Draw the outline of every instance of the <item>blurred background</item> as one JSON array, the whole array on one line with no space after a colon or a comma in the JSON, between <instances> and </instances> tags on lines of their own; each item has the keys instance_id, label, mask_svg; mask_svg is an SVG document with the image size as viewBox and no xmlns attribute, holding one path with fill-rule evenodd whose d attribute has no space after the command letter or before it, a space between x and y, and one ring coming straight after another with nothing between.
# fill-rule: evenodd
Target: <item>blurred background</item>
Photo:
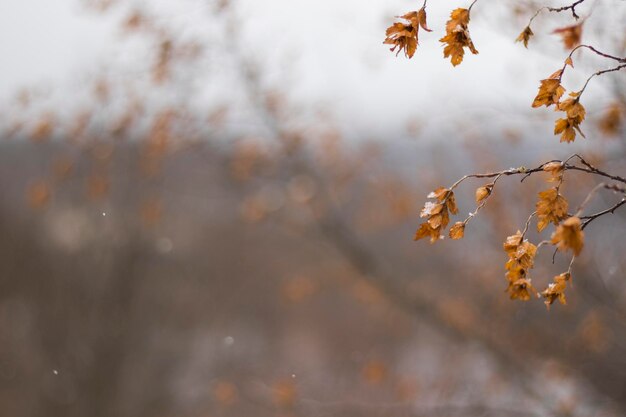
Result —
<instances>
[{"instance_id":1,"label":"blurred background","mask_svg":"<svg viewBox=\"0 0 626 417\"><path fill-rule=\"evenodd\" d=\"M625 210L597 219L586 231L586 246L573 271L567 306L509 300L505 292L503 240L523 227L539 192L547 187L543 173L523 181L507 177L477 218L468 224L464 241L412 242L426 194L438 186L449 186L463 174L534 166L578 152L608 172L626 174L626 77L623 71L593 79L584 95L586 139L563 145L552 134L555 112L530 107L540 80L559 69L568 53L554 29L574 23L571 14L541 14L533 23L534 34L527 49L513 41L539 7L569 4L556 1L478 1L472 10L471 34L480 55L470 55L455 69L443 57L439 40L450 11L467 3L431 2L427 9L432 33L420 32L420 45L412 60L391 53L382 41L395 16L420 8L422 3L403 1L221 0L3 0L0 9L0 409L2 416L291 417L368 416L622 416L626 414L626 286L624 250ZM613 55L626 56L626 4L619 0L599 0L576 9L584 20L583 42ZM562 81L569 91L579 90L590 74L612 63L581 50ZM567 268L570 258L541 249L532 276L538 289ZM568 171L563 190L573 208L581 202L598 179ZM474 190L485 182L471 179L457 190L461 214L475 210ZM611 207L618 197L600 192L589 210ZM530 240L542 240L531 226Z\"/></svg>"}]
</instances>

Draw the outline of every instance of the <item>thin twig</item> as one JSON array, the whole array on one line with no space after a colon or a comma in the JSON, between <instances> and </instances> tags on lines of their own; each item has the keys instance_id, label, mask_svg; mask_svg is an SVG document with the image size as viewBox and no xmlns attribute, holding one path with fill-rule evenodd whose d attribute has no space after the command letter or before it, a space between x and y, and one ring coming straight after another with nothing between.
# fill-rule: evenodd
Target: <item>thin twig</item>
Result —
<instances>
[{"instance_id":1,"label":"thin twig","mask_svg":"<svg viewBox=\"0 0 626 417\"><path fill-rule=\"evenodd\" d=\"M580 97L586 88L589 82L593 77L601 75L607 73L621 70L622 69L626 68L626 63L613 68L599 71L589 76L585 83L583 87L580 91L578 95L577 99L580 98Z\"/></svg>"},{"instance_id":2,"label":"thin twig","mask_svg":"<svg viewBox=\"0 0 626 417\"><path fill-rule=\"evenodd\" d=\"M535 211L531 213L526 222L525 225L524 229L522 233L522 241L525 235L528 230L530 223L532 219L537 213L537 211Z\"/></svg>"},{"instance_id":3,"label":"thin twig","mask_svg":"<svg viewBox=\"0 0 626 417\"><path fill-rule=\"evenodd\" d=\"M570 5L561 7L560 8L548 7L549 12L555 12L559 13L563 11L570 10L571 10L572 14L575 19L579 19L579 17L576 12L575 8L579 5L585 1L586 0L578 0Z\"/></svg>"},{"instance_id":4,"label":"thin twig","mask_svg":"<svg viewBox=\"0 0 626 417\"><path fill-rule=\"evenodd\" d=\"M577 165L564 164L564 170L573 170L590 173L601 176L626 184L626 178L617 175L613 175L605 172L597 168L590 164L577 154L575 156L580 159L580 162L586 167L575 166Z\"/></svg>"},{"instance_id":5,"label":"thin twig","mask_svg":"<svg viewBox=\"0 0 626 417\"><path fill-rule=\"evenodd\" d=\"M561 81L567 67L569 60L571 63L571 58L576 51L582 48L585 48L590 50L596 54L603 57L614 60L620 63L626 63L626 57L622 58L602 52L598 50L592 46L584 44L581 44L572 49L569 54L563 65L558 78L559 82ZM615 71L622 68L618 66L616 69L606 70L605 72ZM596 73L589 78L591 78L596 75L601 75ZM586 87L587 82L584 86Z\"/></svg>"},{"instance_id":6,"label":"thin twig","mask_svg":"<svg viewBox=\"0 0 626 417\"><path fill-rule=\"evenodd\" d=\"M474 0L470 5L468 9L468 12L471 12L471 10L474 5L477 1L478 0Z\"/></svg>"},{"instance_id":7,"label":"thin twig","mask_svg":"<svg viewBox=\"0 0 626 417\"><path fill-rule=\"evenodd\" d=\"M626 196L617 203L611 207L591 215L582 217L583 221L581 227L583 231L589 223L601 216L608 214L613 214L615 211L617 209L626 203Z\"/></svg>"},{"instance_id":8,"label":"thin twig","mask_svg":"<svg viewBox=\"0 0 626 417\"><path fill-rule=\"evenodd\" d=\"M530 27L531 24L536 17L544 10L548 10L550 8L546 6L544 6L537 10L533 16L531 17L527 26Z\"/></svg>"},{"instance_id":9,"label":"thin twig","mask_svg":"<svg viewBox=\"0 0 626 417\"><path fill-rule=\"evenodd\" d=\"M576 258L576 257L577 256L573 255L568 267L567 274L570 274L571 276L571 272L572 266Z\"/></svg>"},{"instance_id":10,"label":"thin twig","mask_svg":"<svg viewBox=\"0 0 626 417\"><path fill-rule=\"evenodd\" d=\"M583 201L578 208L577 212L574 215L574 217L579 217L582 213L584 209L584 207L588 204L591 199L600 188L603 188L607 185L604 183L599 183L591 190Z\"/></svg>"}]
</instances>

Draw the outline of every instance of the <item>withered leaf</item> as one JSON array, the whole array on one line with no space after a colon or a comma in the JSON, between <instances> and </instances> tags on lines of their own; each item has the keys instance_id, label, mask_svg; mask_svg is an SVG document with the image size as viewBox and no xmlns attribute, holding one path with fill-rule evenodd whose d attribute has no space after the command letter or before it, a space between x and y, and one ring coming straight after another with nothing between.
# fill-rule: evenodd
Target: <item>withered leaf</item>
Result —
<instances>
[{"instance_id":1,"label":"withered leaf","mask_svg":"<svg viewBox=\"0 0 626 417\"><path fill-rule=\"evenodd\" d=\"M566 305L566 299L564 292L566 288L566 282L570 280L571 274L567 272L554 277L553 283L550 283L547 289L540 294L546 299L544 302L548 308L558 299L561 304Z\"/></svg>"},{"instance_id":2,"label":"withered leaf","mask_svg":"<svg viewBox=\"0 0 626 417\"><path fill-rule=\"evenodd\" d=\"M556 225L567 216L568 202L562 195L560 195L556 188L552 188L538 193L539 199L536 205L538 219L537 226L537 231L540 232L544 230L551 222Z\"/></svg>"},{"instance_id":3,"label":"withered leaf","mask_svg":"<svg viewBox=\"0 0 626 417\"><path fill-rule=\"evenodd\" d=\"M495 184L491 183L480 187L476 189L475 194L475 200L478 205L488 197L490 196L494 185Z\"/></svg>"},{"instance_id":4,"label":"withered leaf","mask_svg":"<svg viewBox=\"0 0 626 417\"><path fill-rule=\"evenodd\" d=\"M575 140L576 136L576 132L580 133L582 137L585 137L579 126L585 118L586 110L578 100L579 93L571 93L572 98L567 99L562 102L557 104L557 110L566 112L566 118L559 119L555 122L554 135L561 134L560 142L571 142Z\"/></svg>"},{"instance_id":5,"label":"withered leaf","mask_svg":"<svg viewBox=\"0 0 626 417\"><path fill-rule=\"evenodd\" d=\"M537 107L544 106L548 107L554 104L558 104L561 97L565 92L565 88L561 86L559 77L555 78L551 77L540 81L540 85L539 90L531 106L535 108Z\"/></svg>"},{"instance_id":6,"label":"withered leaf","mask_svg":"<svg viewBox=\"0 0 626 417\"><path fill-rule=\"evenodd\" d=\"M606 135L613 136L617 135L622 127L624 123L624 110L621 104L617 102L611 104L605 113L598 122L598 126L601 132Z\"/></svg>"},{"instance_id":7,"label":"withered leaf","mask_svg":"<svg viewBox=\"0 0 626 417\"><path fill-rule=\"evenodd\" d=\"M557 176L559 175L563 172L564 168L563 162L555 161L545 164L543 167L543 171L550 173L553 176Z\"/></svg>"},{"instance_id":8,"label":"withered leaf","mask_svg":"<svg viewBox=\"0 0 626 417\"><path fill-rule=\"evenodd\" d=\"M529 40L534 34L530 27L531 26L527 26L520 34L516 39L516 42L522 42L527 49L528 45Z\"/></svg>"},{"instance_id":9,"label":"withered leaf","mask_svg":"<svg viewBox=\"0 0 626 417\"><path fill-rule=\"evenodd\" d=\"M521 278L511 282L510 281L506 291L509 293L510 299L518 299L523 301L527 301L531 299L531 293L537 296L537 291L532 285L530 279Z\"/></svg>"},{"instance_id":10,"label":"withered leaf","mask_svg":"<svg viewBox=\"0 0 626 417\"><path fill-rule=\"evenodd\" d=\"M426 11L424 6L420 10L411 12L399 17L410 23L396 22L386 30L386 38L383 43L394 46L389 49L393 52L397 49L396 55L404 50L405 56L410 59L414 54L419 43L418 36L420 26L424 30L431 32L427 25L426 18Z\"/></svg>"},{"instance_id":11,"label":"withered leaf","mask_svg":"<svg viewBox=\"0 0 626 417\"><path fill-rule=\"evenodd\" d=\"M572 49L577 46L581 43L582 31L584 21L577 24L557 29L552 32L561 36L563 43L565 49Z\"/></svg>"},{"instance_id":12,"label":"withered leaf","mask_svg":"<svg viewBox=\"0 0 626 417\"><path fill-rule=\"evenodd\" d=\"M458 214L454 194L450 189L440 187L430 193L426 196L437 201L427 201L420 212L420 218L428 217L427 221L421 224L415 234L414 240L419 240L426 237L430 237L431 244L441 238L441 231L446 228L449 223L449 214Z\"/></svg>"},{"instance_id":13,"label":"withered leaf","mask_svg":"<svg viewBox=\"0 0 626 417\"><path fill-rule=\"evenodd\" d=\"M474 46L469 33L468 26L470 19L470 14L468 9L458 8L451 12L450 18L446 25L446 35L439 41L445 44L444 51L444 58L450 57L453 66L457 66L462 62L464 55L464 48L467 47L474 55L479 53Z\"/></svg>"},{"instance_id":14,"label":"withered leaf","mask_svg":"<svg viewBox=\"0 0 626 417\"><path fill-rule=\"evenodd\" d=\"M527 289L526 284L530 283L518 280L528 280L527 271L534 266L534 259L538 248L527 240L521 240L524 238L519 230L517 233L511 236L507 237L503 247L509 258L505 264L506 274L505 276L508 282L507 290L512 298L526 299L523 290Z\"/></svg>"},{"instance_id":15,"label":"withered leaf","mask_svg":"<svg viewBox=\"0 0 626 417\"><path fill-rule=\"evenodd\" d=\"M449 233L449 237L452 239L460 239L464 237L465 222L457 222L450 228Z\"/></svg>"},{"instance_id":16,"label":"withered leaf","mask_svg":"<svg viewBox=\"0 0 626 417\"><path fill-rule=\"evenodd\" d=\"M584 245L584 232L582 231L580 218L576 217L570 217L561 223L553 234L551 239L551 243L556 245L559 250L563 251L572 250L575 256L578 256L582 250Z\"/></svg>"}]
</instances>

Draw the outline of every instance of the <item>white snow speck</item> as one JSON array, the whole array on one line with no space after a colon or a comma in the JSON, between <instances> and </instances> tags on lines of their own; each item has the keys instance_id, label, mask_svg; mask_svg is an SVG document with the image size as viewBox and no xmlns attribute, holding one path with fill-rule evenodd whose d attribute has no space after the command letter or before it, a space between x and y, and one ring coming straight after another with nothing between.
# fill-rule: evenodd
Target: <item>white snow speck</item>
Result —
<instances>
[{"instance_id":1,"label":"white snow speck","mask_svg":"<svg viewBox=\"0 0 626 417\"><path fill-rule=\"evenodd\" d=\"M156 250L163 254L171 252L173 248L173 243L170 238L162 237L156 241Z\"/></svg>"}]
</instances>

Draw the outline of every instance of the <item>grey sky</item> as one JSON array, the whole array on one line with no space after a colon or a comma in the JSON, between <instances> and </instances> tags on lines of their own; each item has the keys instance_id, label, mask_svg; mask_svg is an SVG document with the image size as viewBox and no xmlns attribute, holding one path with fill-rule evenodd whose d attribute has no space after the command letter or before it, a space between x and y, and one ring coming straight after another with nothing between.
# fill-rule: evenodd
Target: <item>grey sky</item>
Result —
<instances>
[{"instance_id":1,"label":"grey sky","mask_svg":"<svg viewBox=\"0 0 626 417\"><path fill-rule=\"evenodd\" d=\"M454 68L443 58L440 38L450 10L464 5L459 2L433 2L429 4L429 24L435 32L421 34L417 53L411 61L401 56L395 57L382 42L385 27L391 24L394 16L420 6L401 0L377 0L366 2L351 0L336 2L313 0L243 0L237 3L247 52L262 62L265 72L277 80L284 78L292 96L298 103L329 108L350 133L383 136L390 133L390 125L403 128L410 120L442 117L447 113L464 114L469 118L474 112L497 111L508 108L526 108L534 95L539 80L553 71L561 60L549 58L533 49L527 50L512 41L523 24L497 25L492 13L476 6L470 30L480 55L468 55L461 65ZM2 59L0 70L0 98L4 101L20 87L36 85L63 89L81 74L92 72L103 66L131 66L133 62L118 59L128 46L121 43L115 23L121 16L118 12L104 17L86 11L77 0L3 0L0 4L0 55ZM162 10L162 17L183 31L202 33L206 24L207 1L161 1L145 3L136 0L135 5L147 4ZM554 36L538 34L538 40L558 43Z\"/></svg>"}]
</instances>

